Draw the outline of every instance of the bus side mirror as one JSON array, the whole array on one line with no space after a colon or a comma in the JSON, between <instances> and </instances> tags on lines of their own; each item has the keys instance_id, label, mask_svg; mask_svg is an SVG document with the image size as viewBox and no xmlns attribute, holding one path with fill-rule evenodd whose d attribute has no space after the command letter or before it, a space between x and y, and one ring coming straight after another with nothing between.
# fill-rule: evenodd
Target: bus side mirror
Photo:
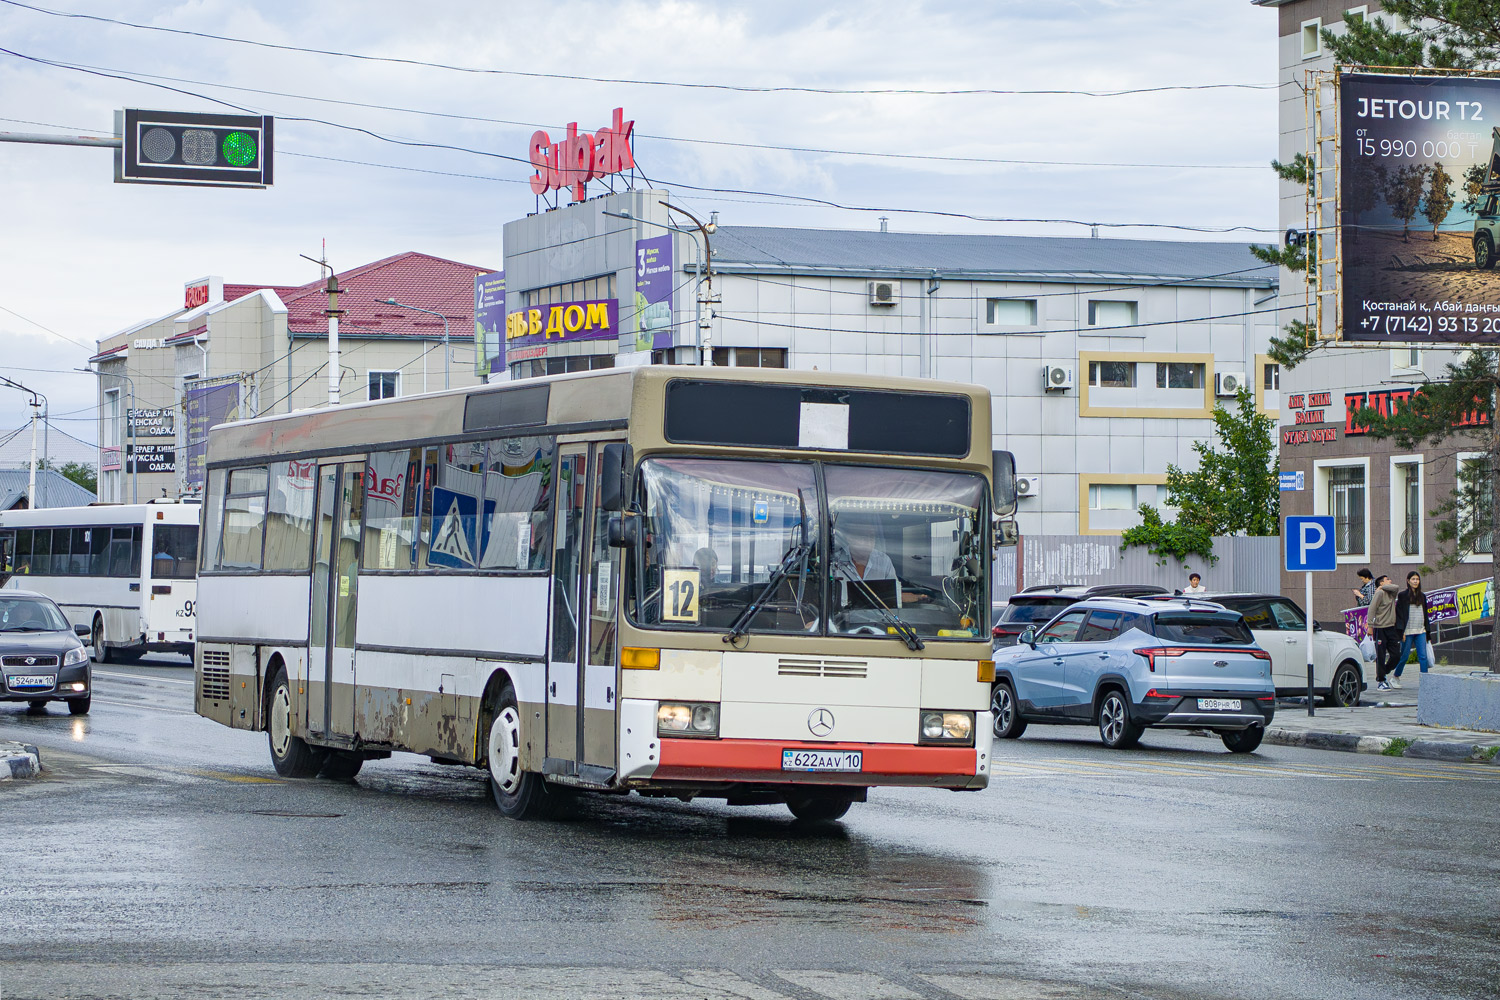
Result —
<instances>
[{"instance_id":1,"label":"bus side mirror","mask_svg":"<svg viewBox=\"0 0 1500 1000\"><path fill-rule=\"evenodd\" d=\"M996 514L1007 515L1014 512L1016 505L1015 467L1013 454L1007 451L995 450L992 454L992 482L993 506Z\"/></svg>"},{"instance_id":2,"label":"bus side mirror","mask_svg":"<svg viewBox=\"0 0 1500 1000\"><path fill-rule=\"evenodd\" d=\"M630 514L616 514L609 519L608 526L608 539L610 547L633 549L638 547L640 539L640 522L638 517Z\"/></svg>"},{"instance_id":3,"label":"bus side mirror","mask_svg":"<svg viewBox=\"0 0 1500 1000\"><path fill-rule=\"evenodd\" d=\"M606 511L620 511L625 509L629 495L631 470L633 463L632 448L624 442L612 442L603 445L599 473L599 508Z\"/></svg>"}]
</instances>

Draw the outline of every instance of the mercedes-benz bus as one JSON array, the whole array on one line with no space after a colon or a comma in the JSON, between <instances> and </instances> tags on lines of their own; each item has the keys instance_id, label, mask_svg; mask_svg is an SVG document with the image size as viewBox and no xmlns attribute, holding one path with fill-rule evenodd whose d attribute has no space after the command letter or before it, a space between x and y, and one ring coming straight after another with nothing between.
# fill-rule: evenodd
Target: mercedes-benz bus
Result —
<instances>
[{"instance_id":1,"label":"mercedes-benz bus","mask_svg":"<svg viewBox=\"0 0 1500 1000\"><path fill-rule=\"evenodd\" d=\"M273 765L282 776L352 777L365 760L403 750L487 770L495 802L510 817L544 814L580 791L787 804L798 818L837 819L873 785L982 789L990 772L990 566L995 514L1014 510L1013 462L992 450L988 389L926 380L747 369L650 366L544 378L227 423L210 431L201 551L196 711L227 726L267 731Z\"/></svg>"},{"instance_id":2,"label":"mercedes-benz bus","mask_svg":"<svg viewBox=\"0 0 1500 1000\"><path fill-rule=\"evenodd\" d=\"M0 512L0 574L8 587L37 591L55 600L73 626L87 625L95 661L134 660L149 651L191 655L195 638L196 573L200 510L197 504L162 499L140 504L108 504Z\"/></svg>"}]
</instances>

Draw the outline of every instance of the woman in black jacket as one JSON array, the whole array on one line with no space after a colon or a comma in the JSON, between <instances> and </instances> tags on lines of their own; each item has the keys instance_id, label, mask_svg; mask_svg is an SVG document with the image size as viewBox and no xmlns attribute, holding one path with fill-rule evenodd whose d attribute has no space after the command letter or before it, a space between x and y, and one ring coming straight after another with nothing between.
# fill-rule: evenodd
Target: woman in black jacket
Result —
<instances>
[{"instance_id":1,"label":"woman in black jacket","mask_svg":"<svg viewBox=\"0 0 1500 1000\"><path fill-rule=\"evenodd\" d=\"M1431 664L1429 646L1432 629L1427 610L1427 596L1421 589L1421 578L1419 572L1413 571L1406 576L1407 586L1396 599L1396 627L1402 630L1403 639L1394 670L1394 675L1399 678L1412 650L1416 649L1421 673L1428 672Z\"/></svg>"}]
</instances>

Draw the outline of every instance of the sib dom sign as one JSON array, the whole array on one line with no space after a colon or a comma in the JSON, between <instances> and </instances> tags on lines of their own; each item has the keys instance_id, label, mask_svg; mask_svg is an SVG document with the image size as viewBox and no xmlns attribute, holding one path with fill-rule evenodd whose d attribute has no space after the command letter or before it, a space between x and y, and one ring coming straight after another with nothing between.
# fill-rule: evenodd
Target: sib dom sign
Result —
<instances>
[{"instance_id":1,"label":"sib dom sign","mask_svg":"<svg viewBox=\"0 0 1500 1000\"><path fill-rule=\"evenodd\" d=\"M555 143L544 129L534 132L529 144L529 161L536 171L530 179L531 190L538 195L564 188L572 188L575 202L585 199L585 186L588 181L634 168L631 140L634 122L623 121L623 108L615 108L611 124L593 134L578 132L577 122L569 123L565 137Z\"/></svg>"}]
</instances>

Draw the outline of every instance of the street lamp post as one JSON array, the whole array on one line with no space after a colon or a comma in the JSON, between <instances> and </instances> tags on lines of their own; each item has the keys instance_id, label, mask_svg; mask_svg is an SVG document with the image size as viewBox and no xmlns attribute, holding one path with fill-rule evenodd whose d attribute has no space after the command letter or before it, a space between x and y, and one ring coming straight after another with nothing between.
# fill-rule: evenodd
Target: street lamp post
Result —
<instances>
[{"instance_id":1,"label":"street lamp post","mask_svg":"<svg viewBox=\"0 0 1500 1000\"><path fill-rule=\"evenodd\" d=\"M444 390L450 388L450 380L451 354L449 334L448 317L441 312L405 304L399 302L393 298L388 298L382 303L437 316L442 320L444 331Z\"/></svg>"},{"instance_id":2,"label":"street lamp post","mask_svg":"<svg viewBox=\"0 0 1500 1000\"><path fill-rule=\"evenodd\" d=\"M695 240L694 245L696 261L695 310L700 365L712 366L711 335L704 334L709 326L702 313L705 297L703 286L707 281L710 298L712 293L711 252L709 236L717 228L712 221L706 225L690 213L664 201L659 201L669 211L675 211L688 216L695 224L704 241L701 252ZM686 235L694 235L693 231L674 225L636 217L628 211L616 212L604 211L604 215L655 226Z\"/></svg>"}]
</instances>

